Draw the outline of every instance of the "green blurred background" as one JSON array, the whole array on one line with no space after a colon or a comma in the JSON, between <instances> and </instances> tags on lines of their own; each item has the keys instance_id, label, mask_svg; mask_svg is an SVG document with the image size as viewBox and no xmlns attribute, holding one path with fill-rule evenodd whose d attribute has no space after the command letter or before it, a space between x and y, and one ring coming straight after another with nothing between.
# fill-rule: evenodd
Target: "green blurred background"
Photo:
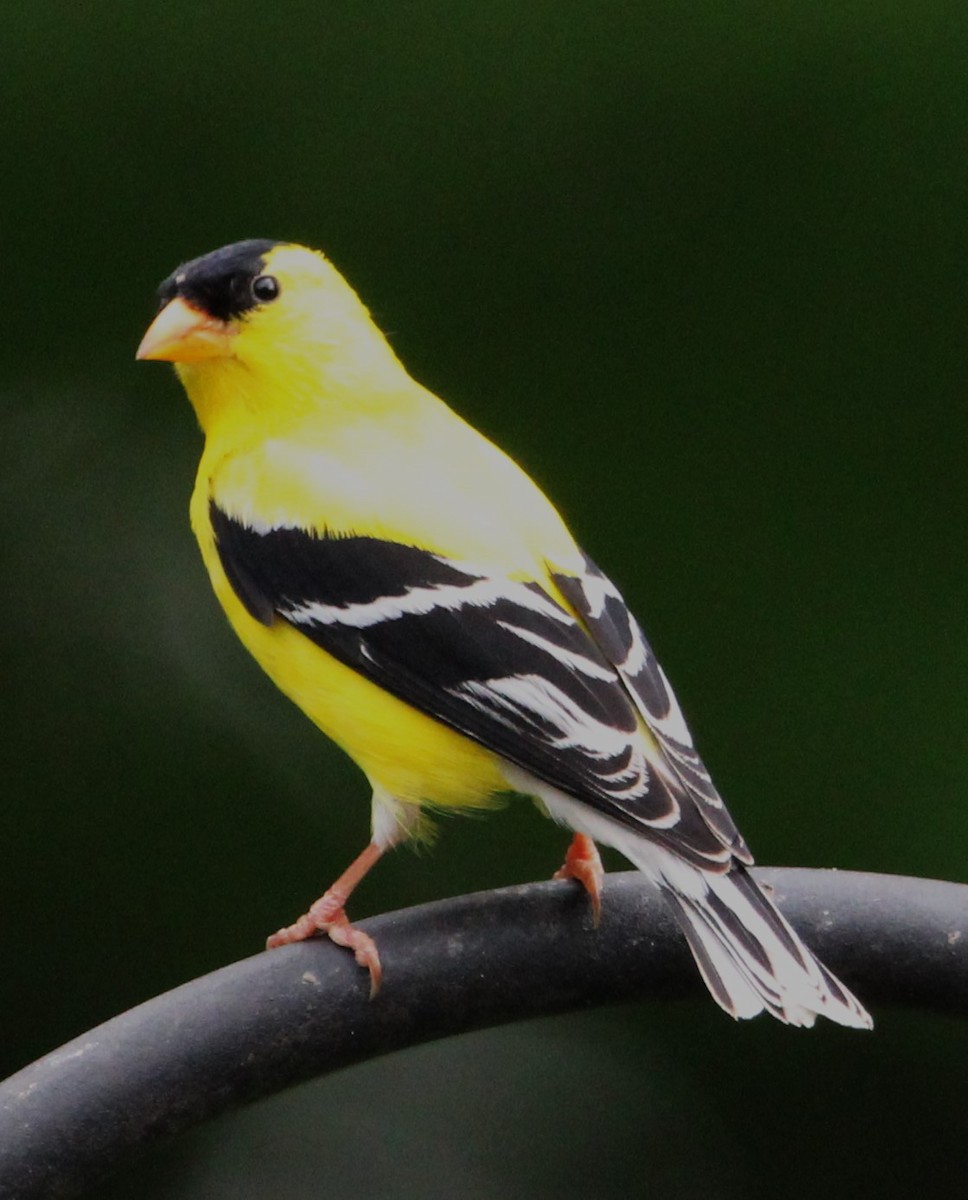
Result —
<instances>
[{"instance_id":1,"label":"green blurred background","mask_svg":"<svg viewBox=\"0 0 968 1200\"><path fill-rule=\"evenodd\" d=\"M217 612L188 528L186 507L201 438L170 371L132 361L159 282L179 261L245 236L293 237L324 247L356 286L413 372L518 456L553 494L587 548L626 590L674 680L708 762L761 861L965 878L968 837L966 704L965 265L968 260L968 10L962 2L735 3L413 2L7 3L3 15L0 219L6 297L0 358L0 489L3 969L0 985L1 1075L138 1001L250 952L319 893L367 839L365 782L259 674ZM423 1048L305 1087L183 1139L97 1193L106 1197L520 1197L731 1196L900 1195L963 1186L965 1026L952 1021L882 1010L872 1038L828 1027L797 1034L764 1019L735 1027L706 998L533 1023ZM398 851L361 890L354 915L550 874L566 839L523 804L484 821L448 822L432 856Z\"/></svg>"}]
</instances>

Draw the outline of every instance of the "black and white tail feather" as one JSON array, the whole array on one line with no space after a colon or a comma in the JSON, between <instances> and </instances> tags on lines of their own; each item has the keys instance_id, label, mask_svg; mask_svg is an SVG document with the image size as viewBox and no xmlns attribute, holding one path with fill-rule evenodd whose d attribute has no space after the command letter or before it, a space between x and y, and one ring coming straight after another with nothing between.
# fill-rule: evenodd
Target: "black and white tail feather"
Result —
<instances>
[{"instance_id":1,"label":"black and white tail feather","mask_svg":"<svg viewBox=\"0 0 968 1200\"><path fill-rule=\"evenodd\" d=\"M788 1025L811 1027L818 1014L847 1027L871 1029L873 1020L855 997L812 953L741 863L734 863L722 870L701 870L677 857L674 853L585 810L572 799L521 773L515 777L520 789L537 793L554 819L620 851L661 891L682 929L707 988L718 1004L735 1019L751 1018L765 1011Z\"/></svg>"},{"instance_id":2,"label":"black and white tail feather","mask_svg":"<svg viewBox=\"0 0 968 1200\"><path fill-rule=\"evenodd\" d=\"M421 548L362 536L334 536L292 527L254 528L212 504L210 514L223 567L241 602L259 622L287 621L330 654L408 703L500 755L510 785L538 796L557 820L623 852L669 899L712 997L732 1016L745 1019L765 1010L786 1023L809 1026L819 1014L848 1027L869 1028L872 1020L852 994L816 959L745 869L753 860L697 753L673 692L619 592L588 559L581 573L549 571L546 581L520 581Z\"/></svg>"},{"instance_id":3,"label":"black and white tail feather","mask_svg":"<svg viewBox=\"0 0 968 1200\"><path fill-rule=\"evenodd\" d=\"M712 995L725 1010L738 1018L752 1017L764 1010L788 1024L811 1027L817 1014L853 1028L871 1028L872 1020L856 999L834 975L813 955L743 867L735 867L723 875L709 875L676 884L662 882L662 891L669 897L703 977Z\"/></svg>"}]
</instances>

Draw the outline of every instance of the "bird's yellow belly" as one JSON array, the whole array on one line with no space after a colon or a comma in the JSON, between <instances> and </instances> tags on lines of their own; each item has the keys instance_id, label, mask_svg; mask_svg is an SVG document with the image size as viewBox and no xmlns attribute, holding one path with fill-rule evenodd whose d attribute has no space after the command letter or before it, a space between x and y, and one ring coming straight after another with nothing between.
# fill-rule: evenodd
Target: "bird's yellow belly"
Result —
<instances>
[{"instance_id":1,"label":"bird's yellow belly","mask_svg":"<svg viewBox=\"0 0 968 1200\"><path fill-rule=\"evenodd\" d=\"M456 732L398 700L319 648L297 629L281 620L267 627L254 620L241 605L225 579L213 579L219 599L239 637L274 682L328 736L352 757L373 784L404 803L451 808L486 807L496 802L495 794L510 790L495 755Z\"/></svg>"}]
</instances>

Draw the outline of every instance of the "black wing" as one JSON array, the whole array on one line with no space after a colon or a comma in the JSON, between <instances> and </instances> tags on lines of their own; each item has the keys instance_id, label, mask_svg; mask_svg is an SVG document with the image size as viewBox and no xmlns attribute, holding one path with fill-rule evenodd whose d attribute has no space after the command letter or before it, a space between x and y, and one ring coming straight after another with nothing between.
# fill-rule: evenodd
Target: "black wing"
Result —
<instances>
[{"instance_id":1,"label":"black wing","mask_svg":"<svg viewBox=\"0 0 968 1200\"><path fill-rule=\"evenodd\" d=\"M539 585L496 577L416 547L362 536L331 536L283 526L261 533L229 517L212 502L210 514L223 569L242 603L264 625L283 618L333 656L392 694L497 753L548 784L657 840L699 865L726 864L734 847L694 800L694 788L683 784L682 771L658 770L648 760L638 718L648 714L616 668L606 626L596 629L581 605L575 605L591 632Z\"/></svg>"},{"instance_id":2,"label":"black wing","mask_svg":"<svg viewBox=\"0 0 968 1200\"><path fill-rule=\"evenodd\" d=\"M666 759L708 823L738 859L752 864L752 856L746 846L696 749L675 695L651 647L616 587L586 555L586 571L581 577L553 575L556 584L583 621L607 660L613 665L646 723L660 744Z\"/></svg>"}]
</instances>

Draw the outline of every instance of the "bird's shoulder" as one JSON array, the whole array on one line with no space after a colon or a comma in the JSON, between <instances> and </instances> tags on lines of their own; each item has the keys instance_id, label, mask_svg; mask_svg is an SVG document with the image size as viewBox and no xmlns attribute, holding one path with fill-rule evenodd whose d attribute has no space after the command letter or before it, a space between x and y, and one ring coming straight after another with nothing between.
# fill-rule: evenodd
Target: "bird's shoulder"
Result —
<instances>
[{"instance_id":1,"label":"bird's shoulder","mask_svg":"<svg viewBox=\"0 0 968 1200\"><path fill-rule=\"evenodd\" d=\"M391 421L361 420L340 428L307 425L237 441L229 447L207 448L200 465L194 507L200 513L212 502L235 520L257 531L296 527L318 536L362 535L396 543L419 546L446 556L488 565L494 573L533 579L547 574L548 564L564 572L580 571L583 559L561 515L524 470L498 447L457 418L411 426Z\"/></svg>"}]
</instances>

